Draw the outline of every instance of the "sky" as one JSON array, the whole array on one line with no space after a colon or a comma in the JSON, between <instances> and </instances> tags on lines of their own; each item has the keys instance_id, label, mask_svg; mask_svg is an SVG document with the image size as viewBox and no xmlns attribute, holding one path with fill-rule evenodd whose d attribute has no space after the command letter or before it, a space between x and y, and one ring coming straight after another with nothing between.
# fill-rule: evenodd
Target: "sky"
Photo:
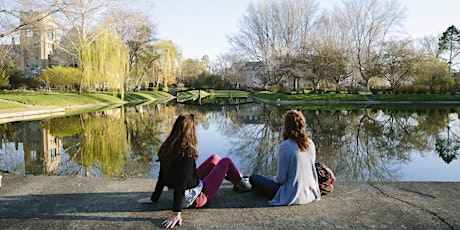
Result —
<instances>
[{"instance_id":1,"label":"sky","mask_svg":"<svg viewBox=\"0 0 460 230\"><path fill-rule=\"evenodd\" d=\"M153 21L157 24L158 33L157 38L171 40L174 44L180 48L184 59L191 58L200 60L204 55L208 55L212 62L218 55L224 53L230 49L227 36L238 33L240 21L251 3L263 2L261 0L155 0L151 12ZM427 36L440 36L449 26L454 25L460 29L460 14L458 13L460 8L460 0L398 0L406 9L405 20L402 22L405 30L409 36L415 39ZM335 6L341 4L342 0L318 0L321 8L331 9Z\"/></svg>"}]
</instances>

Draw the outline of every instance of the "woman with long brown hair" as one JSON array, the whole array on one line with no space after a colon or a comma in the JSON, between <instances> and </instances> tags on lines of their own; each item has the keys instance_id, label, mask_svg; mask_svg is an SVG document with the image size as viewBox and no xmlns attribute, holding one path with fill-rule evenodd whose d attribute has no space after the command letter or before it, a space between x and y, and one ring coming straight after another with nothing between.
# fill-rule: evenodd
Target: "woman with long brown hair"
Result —
<instances>
[{"instance_id":1,"label":"woman with long brown hair","mask_svg":"<svg viewBox=\"0 0 460 230\"><path fill-rule=\"evenodd\" d=\"M254 194L266 197L271 205L286 205L303 204L318 201L321 195L320 189L318 183L318 178L315 167L316 153L314 142L306 133L306 121L301 111L291 110L284 115L284 126L283 137L284 141L280 145L278 151L278 163L276 176L271 179L257 174L252 175L249 180L252 185L252 190Z\"/></svg>"},{"instance_id":2,"label":"woman with long brown hair","mask_svg":"<svg viewBox=\"0 0 460 230\"><path fill-rule=\"evenodd\" d=\"M165 228L172 228L177 224L182 225L181 209L189 207L196 208L203 207L206 203L212 201L224 179L227 179L233 183L235 191L244 192L250 191L251 187L248 181L244 178L230 158L221 158L215 154L211 156L196 169L196 159L198 158L196 126L194 116L195 115L186 113L181 115L177 118L169 135L163 144L162 144L158 153L160 165L160 170L157 182L154 191L150 197L140 199L136 202L143 204L157 202L165 186L169 189L173 190L173 204L172 209L173 213L171 217L162 223Z\"/></svg>"}]
</instances>

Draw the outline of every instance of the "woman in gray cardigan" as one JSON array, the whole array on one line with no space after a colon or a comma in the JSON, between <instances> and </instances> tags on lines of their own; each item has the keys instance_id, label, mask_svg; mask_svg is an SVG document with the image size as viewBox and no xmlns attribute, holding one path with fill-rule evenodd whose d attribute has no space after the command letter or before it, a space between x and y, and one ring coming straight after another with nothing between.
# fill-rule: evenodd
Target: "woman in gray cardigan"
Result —
<instances>
[{"instance_id":1,"label":"woman in gray cardigan","mask_svg":"<svg viewBox=\"0 0 460 230\"><path fill-rule=\"evenodd\" d=\"M318 178L315 167L316 154L315 145L311 138L306 133L306 124L305 119L302 113L294 110L289 110L284 116L284 128L283 135L284 141L280 144L278 152L278 163L276 176L271 179L257 174L252 175L249 180L252 185L252 190L254 194L263 196L269 199L270 205L287 205L304 204L320 200L321 193L318 183Z\"/></svg>"}]
</instances>

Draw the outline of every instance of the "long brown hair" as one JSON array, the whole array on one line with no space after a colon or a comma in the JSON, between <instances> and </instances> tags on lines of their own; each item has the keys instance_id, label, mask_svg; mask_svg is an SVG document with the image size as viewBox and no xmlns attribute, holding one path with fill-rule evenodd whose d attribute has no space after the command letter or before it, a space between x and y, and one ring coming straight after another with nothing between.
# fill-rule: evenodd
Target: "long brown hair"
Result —
<instances>
[{"instance_id":1,"label":"long brown hair","mask_svg":"<svg viewBox=\"0 0 460 230\"><path fill-rule=\"evenodd\" d=\"M158 153L159 159L161 166L168 169L172 166L172 162L177 159L186 155L187 153L187 157L193 157L198 158L198 152L196 146L197 142L196 127L194 116L193 114L184 113L177 118L169 135L165 141L161 146ZM184 151L189 147L188 151Z\"/></svg>"},{"instance_id":2,"label":"long brown hair","mask_svg":"<svg viewBox=\"0 0 460 230\"><path fill-rule=\"evenodd\" d=\"M284 140L290 139L296 142L298 145L301 151L305 151L309 148L308 139L310 138L306 133L306 127L307 127L305 119L303 115L300 111L292 110L285 112L284 119L284 127L283 136Z\"/></svg>"}]
</instances>

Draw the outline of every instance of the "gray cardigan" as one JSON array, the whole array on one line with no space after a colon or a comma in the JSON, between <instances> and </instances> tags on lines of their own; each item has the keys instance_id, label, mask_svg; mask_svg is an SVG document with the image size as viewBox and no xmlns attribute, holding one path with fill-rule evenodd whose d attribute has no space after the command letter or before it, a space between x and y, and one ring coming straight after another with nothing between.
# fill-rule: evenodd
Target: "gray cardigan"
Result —
<instances>
[{"instance_id":1,"label":"gray cardigan","mask_svg":"<svg viewBox=\"0 0 460 230\"><path fill-rule=\"evenodd\" d=\"M289 139L282 142L279 147L278 154L278 167L276 176L273 178L275 182L281 185L273 199L268 202L272 205L285 205L304 204L320 200L321 195L318 183L318 178L315 167L316 153L314 142L309 138L309 148L305 151L302 152L295 141Z\"/></svg>"}]
</instances>

